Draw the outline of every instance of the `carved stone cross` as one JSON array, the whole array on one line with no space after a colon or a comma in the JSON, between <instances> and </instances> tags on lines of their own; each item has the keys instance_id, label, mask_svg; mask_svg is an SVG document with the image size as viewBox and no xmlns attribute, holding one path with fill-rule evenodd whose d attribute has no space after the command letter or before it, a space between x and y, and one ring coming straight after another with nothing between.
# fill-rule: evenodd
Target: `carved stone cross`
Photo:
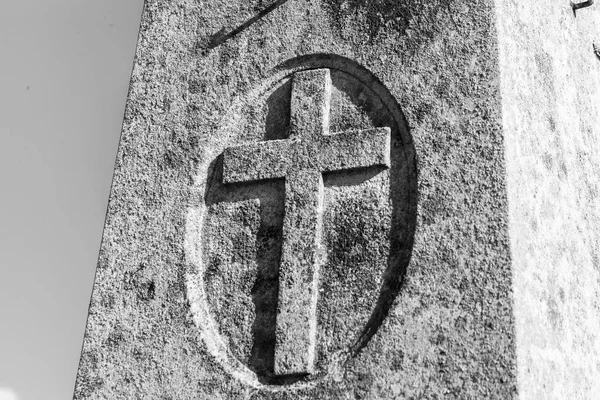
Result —
<instances>
[{"instance_id":1,"label":"carved stone cross","mask_svg":"<svg viewBox=\"0 0 600 400\"><path fill-rule=\"evenodd\" d=\"M390 166L390 128L380 128L333 134L329 134L329 121L331 90L331 80L329 69L317 69L298 72L293 76L289 138L227 148L224 153L223 176L224 183L228 183L285 178L285 196L282 249L279 276L279 290L276 323L276 333L274 373L278 375L307 374L313 371L316 335L316 312L319 269L324 253L321 244L321 224L323 204L323 183L322 174L326 172L355 169L373 166Z\"/></svg>"}]
</instances>

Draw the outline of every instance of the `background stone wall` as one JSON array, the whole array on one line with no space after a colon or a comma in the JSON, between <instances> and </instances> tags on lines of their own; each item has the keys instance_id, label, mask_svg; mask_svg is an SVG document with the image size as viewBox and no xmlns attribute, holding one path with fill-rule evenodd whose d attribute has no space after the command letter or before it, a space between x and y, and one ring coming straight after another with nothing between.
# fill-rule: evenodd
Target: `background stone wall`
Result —
<instances>
[{"instance_id":1,"label":"background stone wall","mask_svg":"<svg viewBox=\"0 0 600 400\"><path fill-rule=\"evenodd\" d=\"M510 220L510 237L514 275L515 309L517 333L519 391L522 399L550 398L555 399L596 398L600 392L600 197L600 59L594 54L593 43L600 47L600 5L580 9L575 16L568 1L527 1L497 0L502 92L502 110L506 149Z\"/></svg>"}]
</instances>

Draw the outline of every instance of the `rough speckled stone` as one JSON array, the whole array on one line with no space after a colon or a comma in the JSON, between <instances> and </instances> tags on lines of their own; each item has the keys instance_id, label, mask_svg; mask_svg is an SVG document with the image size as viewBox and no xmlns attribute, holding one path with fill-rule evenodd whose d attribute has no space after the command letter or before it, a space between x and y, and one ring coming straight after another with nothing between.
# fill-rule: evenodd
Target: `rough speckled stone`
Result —
<instances>
[{"instance_id":1,"label":"rough speckled stone","mask_svg":"<svg viewBox=\"0 0 600 400\"><path fill-rule=\"evenodd\" d=\"M174 399L279 399L510 398L516 395L516 358L508 232L508 220L495 12L493 1L416 0L402 1L325 0L279 1L265 13L263 1L146 1L75 393L75 399L131 398ZM319 250L313 366L309 374L283 375L276 369L277 323L283 248L288 210L286 180L255 176L252 182L226 183L228 179L245 180L252 168L233 167L224 160L242 146L288 145L292 131L308 124L317 131L322 120L294 118L293 77L315 70L329 70L330 82L329 131L366 133L326 137L334 157L311 161L339 165L347 149L368 161L358 169L334 168L303 178L310 193L319 187L320 208ZM389 135L389 153L373 167L372 154L362 146ZM264 172L270 169L267 158L255 161ZM283 159L272 168L281 168L291 161Z\"/></svg>"}]
</instances>

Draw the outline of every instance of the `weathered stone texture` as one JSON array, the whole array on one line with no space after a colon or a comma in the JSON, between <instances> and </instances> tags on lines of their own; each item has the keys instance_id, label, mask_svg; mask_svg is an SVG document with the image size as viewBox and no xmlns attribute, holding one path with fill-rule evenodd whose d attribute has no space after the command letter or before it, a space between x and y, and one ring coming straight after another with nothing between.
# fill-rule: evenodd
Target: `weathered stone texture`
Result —
<instances>
[{"instance_id":1,"label":"weathered stone texture","mask_svg":"<svg viewBox=\"0 0 600 400\"><path fill-rule=\"evenodd\" d=\"M600 391L600 238L599 234L600 218L599 180L600 176L600 59L594 53L593 43L600 44L600 7L596 5L573 13L568 2L498 0L498 14L504 126L506 142L507 176L510 212L510 233L513 262L520 393L523 399L596 399Z\"/></svg>"},{"instance_id":2,"label":"weathered stone texture","mask_svg":"<svg viewBox=\"0 0 600 400\"><path fill-rule=\"evenodd\" d=\"M509 251L503 139L500 114L499 75L493 2L489 1L344 1L332 0L286 1L231 38L226 33L259 14L266 5L260 1L146 1L75 394L76 399L128 398L205 399L277 399L510 398L516 395L515 343ZM367 131L361 143L368 144L371 137L389 138L389 168L368 167L322 174L322 214L320 242L325 252L318 279L314 374L285 381L274 373L279 271L287 206L284 194L291 190L282 179L246 183L243 168L224 184L226 150L238 145L261 146L269 141L285 144L295 123L291 117L293 79L299 72L317 69L329 69L331 81L329 133ZM356 155L371 159L372 153L357 151ZM364 73L359 64L375 75Z\"/></svg>"}]
</instances>

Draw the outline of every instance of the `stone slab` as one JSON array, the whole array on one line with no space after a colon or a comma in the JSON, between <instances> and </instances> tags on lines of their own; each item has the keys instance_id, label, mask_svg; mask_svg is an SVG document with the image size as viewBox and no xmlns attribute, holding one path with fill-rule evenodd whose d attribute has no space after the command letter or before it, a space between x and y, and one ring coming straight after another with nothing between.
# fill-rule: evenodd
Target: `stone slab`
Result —
<instances>
[{"instance_id":1,"label":"stone slab","mask_svg":"<svg viewBox=\"0 0 600 400\"><path fill-rule=\"evenodd\" d=\"M127 398L202 399L279 399L510 398L516 395L516 358L501 106L495 11L493 1L294 1L146 1L74 398L78 399ZM310 145L299 145L303 132L310 132Z\"/></svg>"},{"instance_id":2,"label":"stone slab","mask_svg":"<svg viewBox=\"0 0 600 400\"><path fill-rule=\"evenodd\" d=\"M600 392L600 250L599 246L600 206L598 199L600 168L600 58L594 53L594 44L600 44L600 9L599 5L573 12L568 2L557 2L500 0L497 4L502 92L503 125L505 129L511 248L513 259L519 388L520 396L525 399L594 399Z\"/></svg>"}]
</instances>

